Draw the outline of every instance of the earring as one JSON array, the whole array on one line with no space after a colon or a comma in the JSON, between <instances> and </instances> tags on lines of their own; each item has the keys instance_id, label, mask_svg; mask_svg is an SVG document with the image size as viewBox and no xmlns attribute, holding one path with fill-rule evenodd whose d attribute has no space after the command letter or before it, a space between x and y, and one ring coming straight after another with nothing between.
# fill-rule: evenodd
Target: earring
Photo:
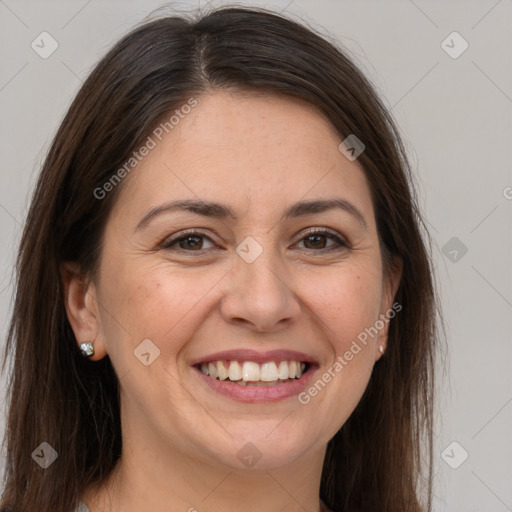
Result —
<instances>
[{"instance_id":1,"label":"earring","mask_svg":"<svg viewBox=\"0 0 512 512\"><path fill-rule=\"evenodd\" d=\"M81 352L84 357L90 357L95 354L94 353L94 346L93 348L94 339L93 341L80 343L80 348Z\"/></svg>"},{"instance_id":2,"label":"earring","mask_svg":"<svg viewBox=\"0 0 512 512\"><path fill-rule=\"evenodd\" d=\"M379 350L382 355L384 353L384 349L382 345L380 347L379 345Z\"/></svg>"}]
</instances>

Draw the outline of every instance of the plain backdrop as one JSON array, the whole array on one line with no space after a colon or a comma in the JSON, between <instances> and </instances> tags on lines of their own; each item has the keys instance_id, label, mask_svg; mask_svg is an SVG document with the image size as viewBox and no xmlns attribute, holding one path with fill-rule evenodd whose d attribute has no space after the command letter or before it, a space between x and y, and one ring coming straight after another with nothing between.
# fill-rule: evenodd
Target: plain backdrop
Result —
<instances>
[{"instance_id":1,"label":"plain backdrop","mask_svg":"<svg viewBox=\"0 0 512 512\"><path fill-rule=\"evenodd\" d=\"M268 2L238 2L283 11L342 43L374 84L401 128L419 188L420 200L434 242L433 257L447 328L448 359L444 378L439 380L439 406L435 436L435 512L503 512L512 510L512 350L511 343L512 309L511 249L512 229L511 117L512 107L512 0L449 1L405 0L389 1L301 0ZM163 3L151 0L111 1L88 0L46 1L0 0L0 106L1 110L0 227L2 239L0 246L0 316L1 344L5 339L12 300L14 256L36 177L57 128L74 95L94 65L119 37ZM47 31L59 46L44 60L30 45ZM183 1L164 4L179 12L200 3ZM0 417L0 435L5 424L4 376Z\"/></svg>"}]
</instances>

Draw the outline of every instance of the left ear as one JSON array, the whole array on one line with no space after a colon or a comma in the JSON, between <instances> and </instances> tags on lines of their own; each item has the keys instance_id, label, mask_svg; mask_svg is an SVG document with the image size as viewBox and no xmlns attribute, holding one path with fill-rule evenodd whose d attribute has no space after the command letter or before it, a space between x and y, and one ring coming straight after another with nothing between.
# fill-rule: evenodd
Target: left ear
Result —
<instances>
[{"instance_id":1,"label":"left ear","mask_svg":"<svg viewBox=\"0 0 512 512\"><path fill-rule=\"evenodd\" d=\"M384 325L379 331L376 343L376 355L375 360L377 361L386 352L390 318L391 319L403 308L399 303L394 306L393 301L396 295L402 277L403 263L402 259L395 255L387 273L383 273L383 281L381 301L381 307L379 319ZM379 347L384 348L381 354Z\"/></svg>"}]
</instances>

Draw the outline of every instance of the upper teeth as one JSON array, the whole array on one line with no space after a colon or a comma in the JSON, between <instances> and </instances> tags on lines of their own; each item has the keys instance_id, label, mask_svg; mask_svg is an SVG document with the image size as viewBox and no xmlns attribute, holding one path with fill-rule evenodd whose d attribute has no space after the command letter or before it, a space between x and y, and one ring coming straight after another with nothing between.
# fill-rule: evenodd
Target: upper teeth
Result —
<instances>
[{"instance_id":1,"label":"upper teeth","mask_svg":"<svg viewBox=\"0 0 512 512\"><path fill-rule=\"evenodd\" d=\"M223 380L239 381L238 380L257 382L256 381L270 382L278 380L285 380L291 378L300 378L305 368L305 363L296 361L267 362L260 365L259 363L246 361L241 364L236 361L220 361L201 363L201 371L206 375Z\"/></svg>"}]
</instances>

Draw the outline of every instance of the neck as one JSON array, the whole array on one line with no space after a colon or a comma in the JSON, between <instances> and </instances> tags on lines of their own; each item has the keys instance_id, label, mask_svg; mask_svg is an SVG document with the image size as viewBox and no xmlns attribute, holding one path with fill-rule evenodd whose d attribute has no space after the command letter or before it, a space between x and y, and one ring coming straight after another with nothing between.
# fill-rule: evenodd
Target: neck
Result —
<instances>
[{"instance_id":1,"label":"neck","mask_svg":"<svg viewBox=\"0 0 512 512\"><path fill-rule=\"evenodd\" d=\"M325 448L297 459L283 467L262 470L254 469L239 470L221 465L214 461L210 464L194 459L175 448L166 452L159 443L136 441L123 435L123 453L113 473L103 485L88 489L83 499L92 512L108 510L112 512L150 510L154 512L199 512L206 509L210 512L222 512L242 509L247 512L276 512L284 510L291 512L323 512L319 497L320 484Z\"/></svg>"}]
</instances>

